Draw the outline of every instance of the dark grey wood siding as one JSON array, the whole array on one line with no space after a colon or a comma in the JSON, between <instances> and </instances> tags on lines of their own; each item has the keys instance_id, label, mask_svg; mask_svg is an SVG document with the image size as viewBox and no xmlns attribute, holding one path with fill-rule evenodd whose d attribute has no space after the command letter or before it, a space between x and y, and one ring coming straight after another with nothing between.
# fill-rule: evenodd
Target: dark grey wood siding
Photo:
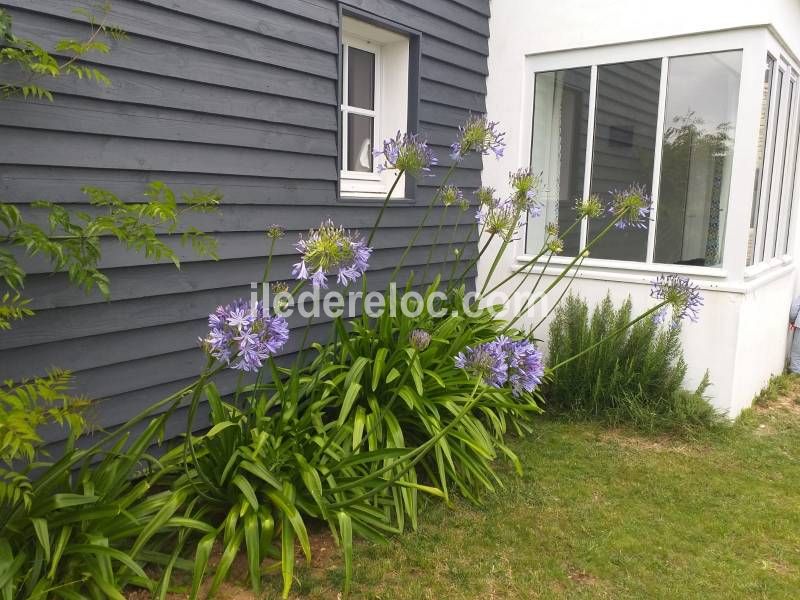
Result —
<instances>
[{"instance_id":1,"label":"dark grey wood siding","mask_svg":"<svg viewBox=\"0 0 800 600\"><path fill-rule=\"evenodd\" d=\"M96 61L113 82L108 88L64 78L51 84L56 103L11 101L0 104L0 197L22 205L43 198L77 208L86 202L79 189L87 185L108 188L126 198L139 199L147 182L161 179L179 191L216 188L225 195L220 215L188 218L185 223L215 234L220 242L220 261L204 260L182 250L183 268L178 272L169 264L154 265L109 243L102 264L111 280L112 301L71 288L62 274L51 275L40 260L25 261L31 275L26 289L38 314L0 335L0 379L33 376L51 365L75 370L79 391L99 400L92 419L106 428L123 422L143 407L191 381L204 362L195 340L204 333L206 315L217 305L249 294L249 282L260 278L267 246L262 230L271 223L285 224L290 234L279 243L273 274L288 276L297 235L328 216L346 227L366 229L373 222L379 202L337 199L337 123L339 4L329 0L113 0L113 19L130 35ZM487 69L489 0L349 0L341 4L390 20L420 33L419 130L426 135L444 164L458 124L469 112L483 112ZM418 186L415 200L398 201L387 211L372 261L371 286L383 286L445 171L444 165ZM90 3L70 0L0 0L13 17L15 32L50 47L57 38L85 36L86 24L72 10ZM469 195L481 182L481 160L469 159L457 171L453 180ZM408 259L411 267L424 264L439 216L435 214ZM235 384L235 373L225 373L218 381L225 392ZM297 349L297 334L287 347L287 360ZM434 258L449 270L443 250ZM450 211L446 222L453 224L457 211Z\"/></svg>"}]
</instances>

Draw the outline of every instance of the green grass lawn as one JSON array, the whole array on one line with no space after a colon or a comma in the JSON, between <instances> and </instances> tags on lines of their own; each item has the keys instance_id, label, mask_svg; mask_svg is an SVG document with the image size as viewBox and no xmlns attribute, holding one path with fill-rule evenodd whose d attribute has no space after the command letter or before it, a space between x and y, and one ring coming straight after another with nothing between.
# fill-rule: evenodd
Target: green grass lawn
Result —
<instances>
[{"instance_id":1,"label":"green grass lawn","mask_svg":"<svg viewBox=\"0 0 800 600\"><path fill-rule=\"evenodd\" d=\"M767 405L750 410L730 430L698 441L646 437L589 423L567 423L541 418L532 437L514 443L526 470L522 477L505 473L506 489L485 498L485 505L477 509L459 501L451 508L431 502L417 531L397 538L387 546L358 545L352 597L392 599L595 598L800 598L800 405L784 397L772 398ZM320 550L311 567L299 568L294 598L337 598L342 575L337 551L320 535L316 544ZM249 598L249 594L228 587L229 598ZM277 597L277 580L270 593Z\"/></svg>"}]
</instances>

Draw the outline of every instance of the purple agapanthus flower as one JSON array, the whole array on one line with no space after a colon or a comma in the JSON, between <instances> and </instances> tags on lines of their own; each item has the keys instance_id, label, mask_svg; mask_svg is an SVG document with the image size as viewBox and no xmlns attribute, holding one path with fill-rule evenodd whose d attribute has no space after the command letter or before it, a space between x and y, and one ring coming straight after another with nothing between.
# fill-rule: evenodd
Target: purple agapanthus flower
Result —
<instances>
[{"instance_id":1,"label":"purple agapanthus flower","mask_svg":"<svg viewBox=\"0 0 800 600\"><path fill-rule=\"evenodd\" d=\"M361 277L368 267L368 263L372 250L358 234L349 232L327 220L317 230L310 230L306 238L300 238L295 247L301 254L301 260L295 264L292 273L298 280L310 280L315 287L327 288L327 277L335 271L339 285L348 285Z\"/></svg>"},{"instance_id":2,"label":"purple agapanthus flower","mask_svg":"<svg viewBox=\"0 0 800 600\"><path fill-rule=\"evenodd\" d=\"M505 354L507 364L508 382L514 396L518 397L522 392L532 392L542 381L544 370L543 356L533 343L526 339L514 341L502 335L496 341Z\"/></svg>"},{"instance_id":3,"label":"purple agapanthus flower","mask_svg":"<svg viewBox=\"0 0 800 600\"><path fill-rule=\"evenodd\" d=\"M515 398L524 392L532 392L541 382L544 375L544 366L542 354L533 343L525 339L515 341L505 336L500 336L494 340L481 344L473 349L469 347L455 357L455 365L473 375L482 377L485 383L496 388L510 387Z\"/></svg>"},{"instance_id":4,"label":"purple agapanthus flower","mask_svg":"<svg viewBox=\"0 0 800 600\"><path fill-rule=\"evenodd\" d=\"M464 199L463 192L455 186L449 185L442 188L440 193L442 202L445 206L450 206L456 203L461 204Z\"/></svg>"},{"instance_id":5,"label":"purple agapanthus flower","mask_svg":"<svg viewBox=\"0 0 800 600\"><path fill-rule=\"evenodd\" d=\"M697 285L692 283L689 278L674 274L662 274L652 282L651 297L666 302L672 310L672 320L675 325L687 317L693 322L697 322L700 309L703 305L703 300Z\"/></svg>"},{"instance_id":6,"label":"purple agapanthus flower","mask_svg":"<svg viewBox=\"0 0 800 600\"><path fill-rule=\"evenodd\" d=\"M263 365L263 361L279 352L289 338L289 328L285 319L278 316L268 316L261 301L254 307L241 298L229 304L218 308L208 316L209 332L206 338L201 339L201 344L214 359L227 364L234 369L247 372L258 371Z\"/></svg>"},{"instance_id":7,"label":"purple agapanthus flower","mask_svg":"<svg viewBox=\"0 0 800 600\"><path fill-rule=\"evenodd\" d=\"M521 213L529 212L534 217L540 216L542 207L538 200L538 196L539 186L541 178L533 174L530 169L523 168L509 174L509 182L513 190L513 200L515 204L520 210Z\"/></svg>"},{"instance_id":8,"label":"purple agapanthus flower","mask_svg":"<svg viewBox=\"0 0 800 600\"><path fill-rule=\"evenodd\" d=\"M432 167L438 165L438 160L425 140L421 140L417 134L402 134L399 130L395 137L386 139L383 143L383 148L373 151L375 158L382 157L383 161L378 164L376 168L379 173L388 169L397 169L416 177L422 173L430 173Z\"/></svg>"},{"instance_id":9,"label":"purple agapanthus flower","mask_svg":"<svg viewBox=\"0 0 800 600\"><path fill-rule=\"evenodd\" d=\"M454 357L455 366L474 376L482 378L484 382L493 387L500 388L505 384L508 378L508 366L504 352L500 345L495 341L490 341L474 347L468 347Z\"/></svg>"},{"instance_id":10,"label":"purple agapanthus flower","mask_svg":"<svg viewBox=\"0 0 800 600\"><path fill-rule=\"evenodd\" d=\"M610 215L621 218L614 224L617 229L644 229L648 227L651 208L651 198L645 191L644 186L634 184L624 191L615 190L611 192L612 199L608 211Z\"/></svg>"},{"instance_id":11,"label":"purple agapanthus flower","mask_svg":"<svg viewBox=\"0 0 800 600\"><path fill-rule=\"evenodd\" d=\"M470 115L464 124L459 127L459 135L457 141L451 145L451 159L459 161L471 152L475 152L482 155L494 154L498 158L502 158L505 147L504 133L498 130L498 122L490 121L484 116Z\"/></svg>"}]
</instances>

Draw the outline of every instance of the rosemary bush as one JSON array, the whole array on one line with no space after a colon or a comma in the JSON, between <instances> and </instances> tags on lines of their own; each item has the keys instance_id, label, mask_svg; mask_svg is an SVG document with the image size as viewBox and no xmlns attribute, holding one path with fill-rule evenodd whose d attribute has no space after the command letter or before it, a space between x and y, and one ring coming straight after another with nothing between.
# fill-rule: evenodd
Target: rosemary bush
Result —
<instances>
[{"instance_id":1,"label":"rosemary bush","mask_svg":"<svg viewBox=\"0 0 800 600\"><path fill-rule=\"evenodd\" d=\"M687 368L682 352L679 326L662 325L657 318L644 319L627 328L632 318L632 302L629 298L616 308L609 295L591 311L584 299L570 294L557 308L549 330L549 359L552 365L574 356L579 357L562 367L548 384L546 392L547 408L557 412L585 417L599 417L613 423L629 423L647 431L684 430L717 426L721 418L702 396L709 384L707 375L695 391L686 391L682 386ZM608 335L615 331L622 331L616 335Z\"/></svg>"}]
</instances>

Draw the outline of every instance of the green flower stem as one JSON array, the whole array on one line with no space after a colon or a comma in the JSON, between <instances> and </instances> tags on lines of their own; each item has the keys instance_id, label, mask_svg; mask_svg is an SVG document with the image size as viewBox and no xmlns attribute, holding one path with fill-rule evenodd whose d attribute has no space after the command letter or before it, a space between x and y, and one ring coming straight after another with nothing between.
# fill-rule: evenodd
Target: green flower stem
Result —
<instances>
[{"instance_id":1,"label":"green flower stem","mask_svg":"<svg viewBox=\"0 0 800 600\"><path fill-rule=\"evenodd\" d=\"M580 357L620 334L624 333L629 328L668 305L669 301L664 301L643 313L635 319L605 336L600 340L574 355L558 363L549 369L552 372Z\"/></svg>"},{"instance_id":2,"label":"green flower stem","mask_svg":"<svg viewBox=\"0 0 800 600\"><path fill-rule=\"evenodd\" d=\"M394 191L404 173L404 170L399 170L386 196L367 240L366 245L370 246L375 234Z\"/></svg>"},{"instance_id":3,"label":"green flower stem","mask_svg":"<svg viewBox=\"0 0 800 600\"><path fill-rule=\"evenodd\" d=\"M208 478L198 466L198 459L193 440L193 426L196 413L199 406L200 397L208 377L207 373L213 364L214 359L209 357L206 367L201 374L193 391L186 426L186 438L184 446L184 456L182 461L187 479L196 492L210 500L214 500L197 487L189 471L189 461L186 455L191 455L191 461L195 466L195 471L207 486L214 488L214 484Z\"/></svg>"},{"instance_id":4,"label":"green flower stem","mask_svg":"<svg viewBox=\"0 0 800 600\"><path fill-rule=\"evenodd\" d=\"M424 284L426 281L427 274L434 251L438 244L438 241L442 231L447 212L449 208L449 205L445 205L443 210L441 211L437 229L434 237L433 244L430 246L422 277L420 281Z\"/></svg>"},{"instance_id":5,"label":"green flower stem","mask_svg":"<svg viewBox=\"0 0 800 600\"><path fill-rule=\"evenodd\" d=\"M446 185L455 169L457 162L453 161L446 174L434 195L425 212L422 219L405 249L397 265L393 271L390 278L390 283L394 281L400 269L401 269L408 254L418 238L433 208L440 197L443 189Z\"/></svg>"},{"instance_id":6,"label":"green flower stem","mask_svg":"<svg viewBox=\"0 0 800 600\"><path fill-rule=\"evenodd\" d=\"M268 258L262 277L262 282L267 282L271 268L274 250L276 243L276 238L271 236L271 241L269 251Z\"/></svg>"},{"instance_id":7,"label":"green flower stem","mask_svg":"<svg viewBox=\"0 0 800 600\"><path fill-rule=\"evenodd\" d=\"M542 318L530 331L536 331L553 312L557 308L564 297L571 287L582 265L582 260L573 272L564 288L556 301Z\"/></svg>"},{"instance_id":8,"label":"green flower stem","mask_svg":"<svg viewBox=\"0 0 800 600\"><path fill-rule=\"evenodd\" d=\"M471 225L466 238L459 251L458 257L451 267L450 273L448 277L448 285L447 289L448 295L451 290L455 288L455 272L461 265L465 249L472 239L473 233L477 231L478 225L479 224L475 223Z\"/></svg>"},{"instance_id":9,"label":"green flower stem","mask_svg":"<svg viewBox=\"0 0 800 600\"><path fill-rule=\"evenodd\" d=\"M486 293L488 296L494 292L516 276L532 266L548 251L547 240L538 254L514 271L499 283ZM578 219L572 224L560 235L555 238L563 240L583 219Z\"/></svg>"},{"instance_id":10,"label":"green flower stem","mask_svg":"<svg viewBox=\"0 0 800 600\"><path fill-rule=\"evenodd\" d=\"M463 283L464 278L471 268L475 266L483 255L487 250L490 244L496 235L495 233L492 233L483 246L479 252L467 266L464 270L459 276L457 280L459 283Z\"/></svg>"},{"instance_id":11,"label":"green flower stem","mask_svg":"<svg viewBox=\"0 0 800 600\"><path fill-rule=\"evenodd\" d=\"M453 246L455 242L459 227L461 223L461 218L464 211L460 209L457 215L455 224L452 230L445 257L448 259L452 256Z\"/></svg>"},{"instance_id":12,"label":"green flower stem","mask_svg":"<svg viewBox=\"0 0 800 600\"><path fill-rule=\"evenodd\" d=\"M427 453L434 446L461 421L464 416L475 406L482 396L482 392L476 396L477 389L482 384L482 379L478 378L470 396L463 409L457 413L451 422L432 438L392 463L357 480L342 485L329 490L330 493L339 493L346 490L361 487L383 474L394 470L404 461L411 460L408 464L403 467L400 472L369 491L348 500L327 505L329 509L343 508L373 496L395 483L407 472L423 459Z\"/></svg>"},{"instance_id":13,"label":"green flower stem","mask_svg":"<svg viewBox=\"0 0 800 600\"><path fill-rule=\"evenodd\" d=\"M616 224L625 214L620 214L615 217L595 238L591 240L584 249L580 251L564 269L559 274L555 279L534 301L530 306L531 307L535 306L544 296L557 286L560 282L570 271L578 261L583 261L589 254L589 250L613 228ZM537 288L533 288L530 292L518 314L506 327L510 327L528 310L530 302Z\"/></svg>"}]
</instances>

